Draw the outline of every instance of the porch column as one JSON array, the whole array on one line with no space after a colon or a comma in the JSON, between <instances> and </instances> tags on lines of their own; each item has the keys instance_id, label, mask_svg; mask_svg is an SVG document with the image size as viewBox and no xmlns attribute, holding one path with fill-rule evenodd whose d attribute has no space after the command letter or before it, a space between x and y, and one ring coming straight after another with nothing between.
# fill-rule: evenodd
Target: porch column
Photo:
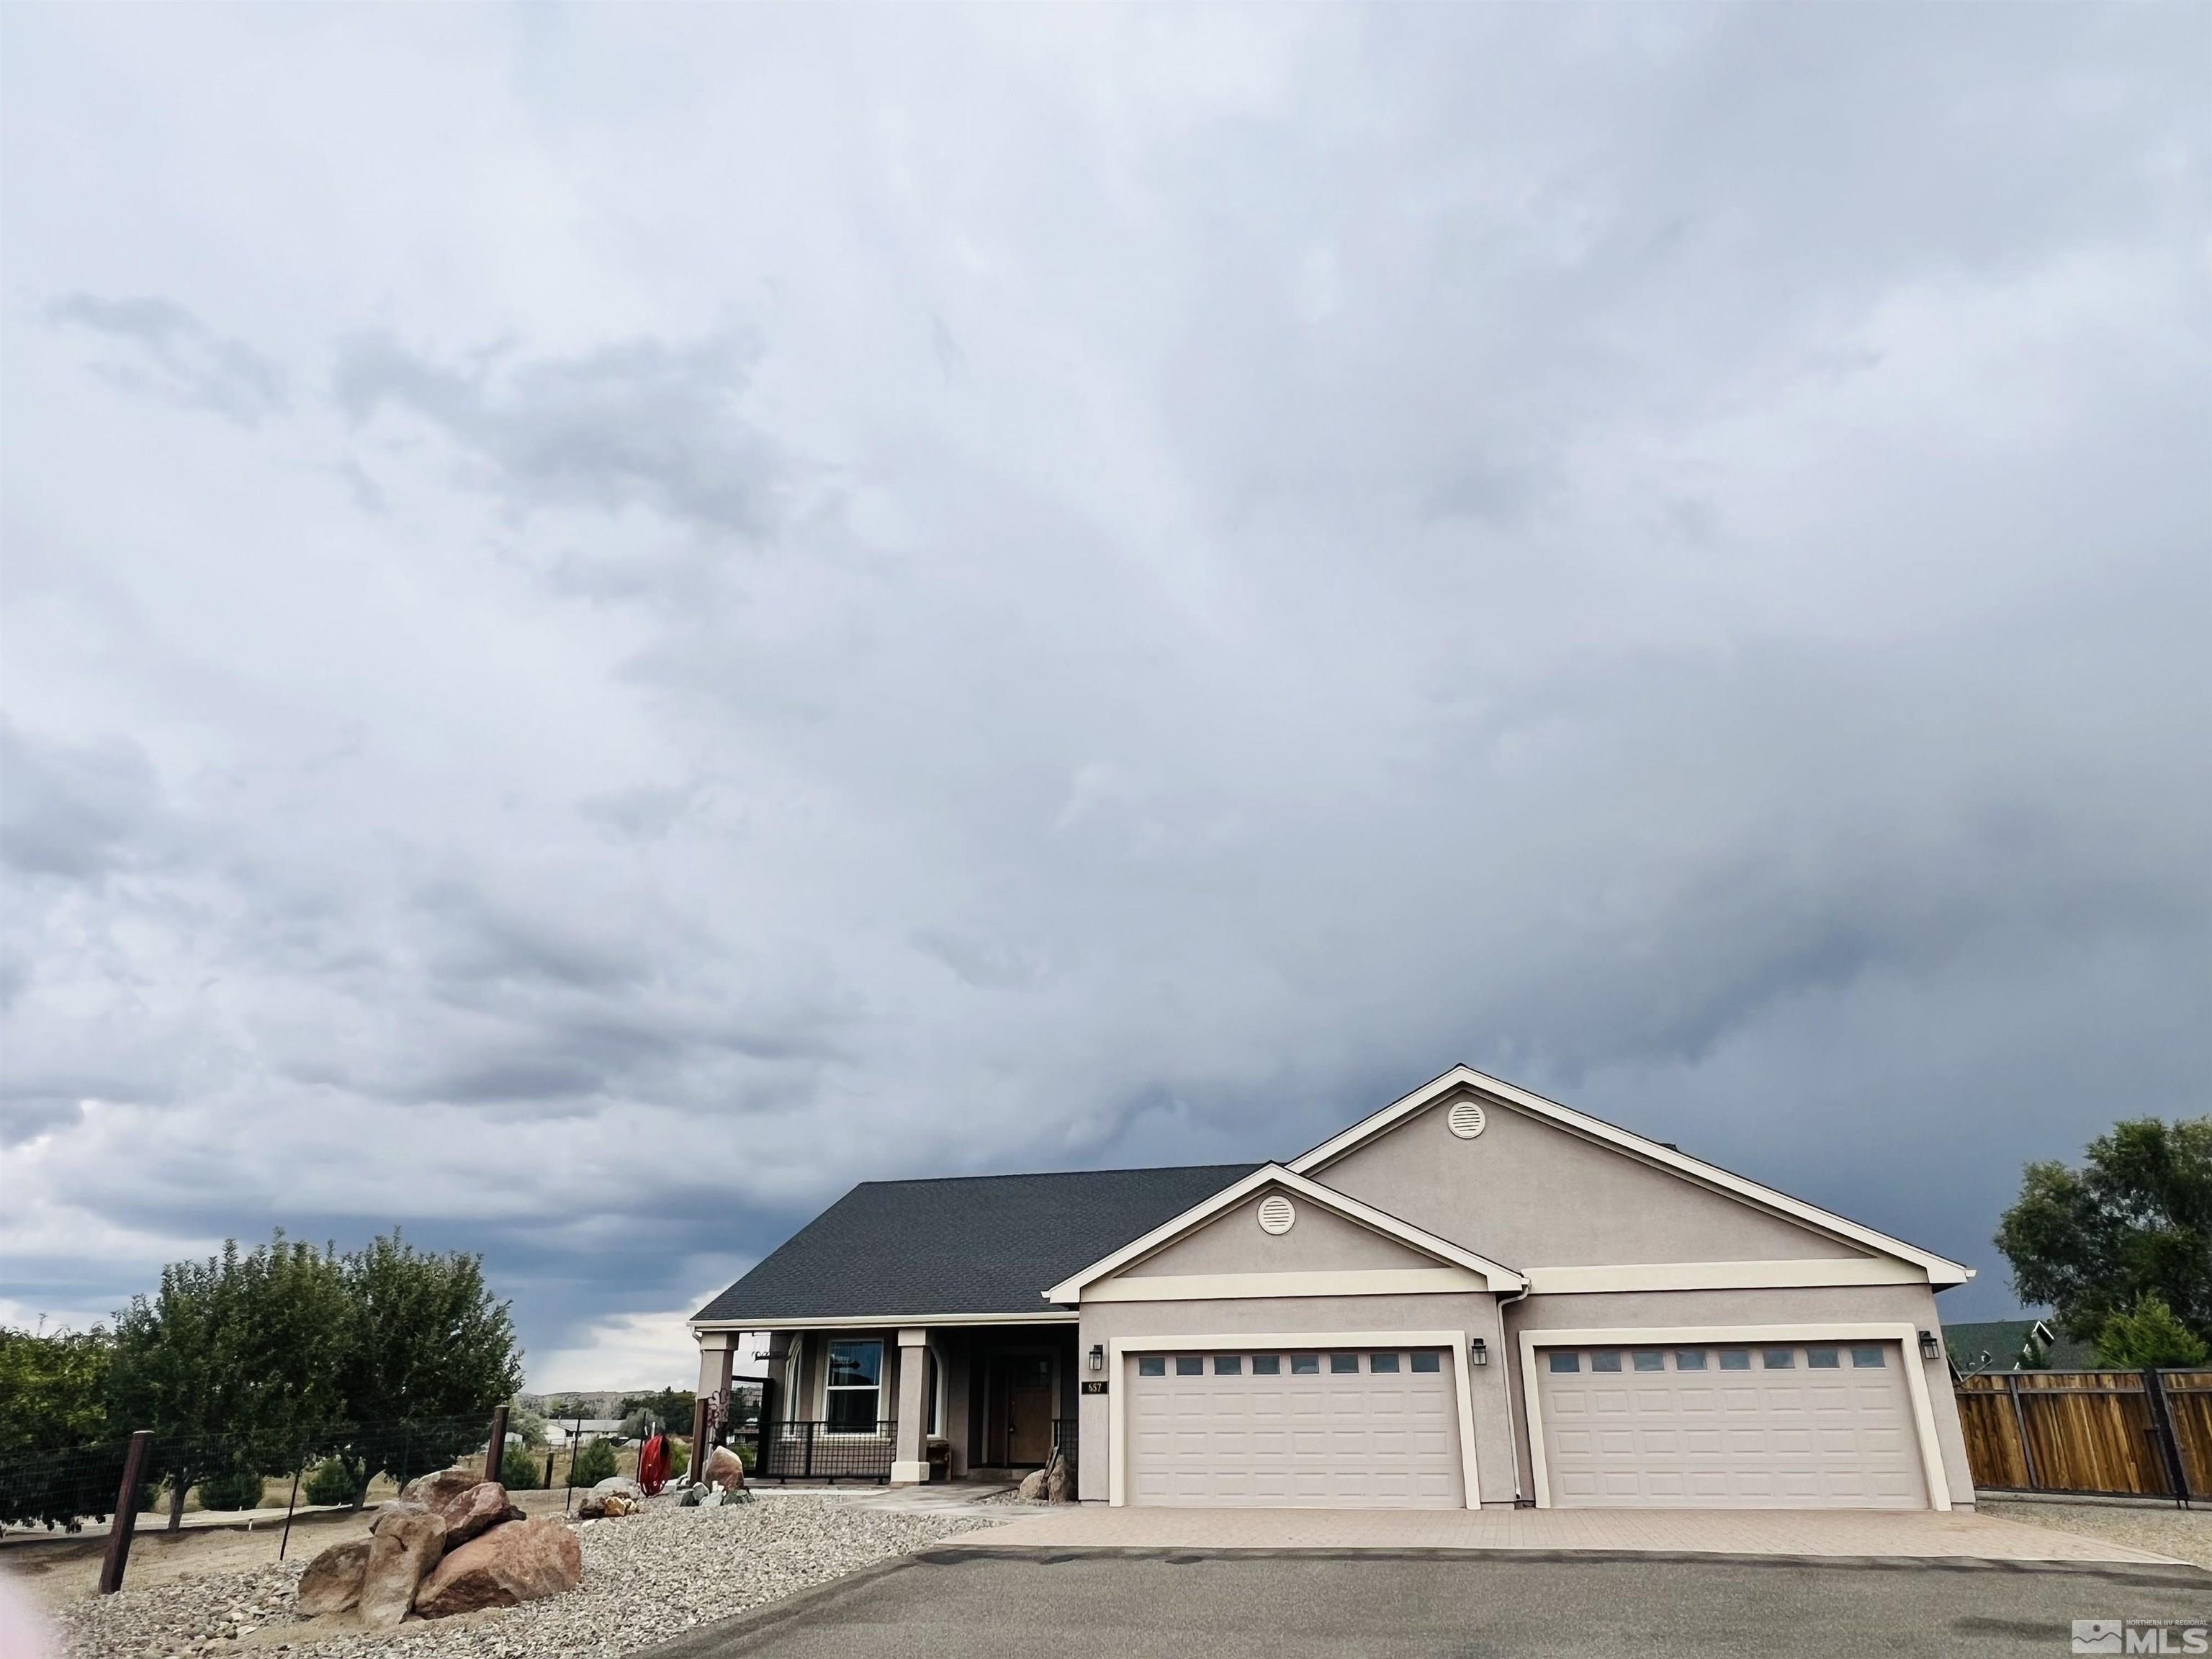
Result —
<instances>
[{"instance_id":1,"label":"porch column","mask_svg":"<svg viewBox=\"0 0 2212 1659\"><path fill-rule=\"evenodd\" d=\"M913 1327L897 1331L898 1360L895 1459L891 1467L890 1483L895 1486L925 1483L928 1475L926 1438L927 1423L925 1382L927 1331Z\"/></svg>"},{"instance_id":2,"label":"porch column","mask_svg":"<svg viewBox=\"0 0 2212 1659\"><path fill-rule=\"evenodd\" d=\"M733 1369L734 1350L739 1334L727 1331L696 1332L700 1352L700 1365L696 1395L697 1404L703 1405L709 1397L719 1393L727 1408ZM702 1467L704 1453L694 1443L695 1468ZM699 1414L695 1405L695 1424Z\"/></svg>"}]
</instances>

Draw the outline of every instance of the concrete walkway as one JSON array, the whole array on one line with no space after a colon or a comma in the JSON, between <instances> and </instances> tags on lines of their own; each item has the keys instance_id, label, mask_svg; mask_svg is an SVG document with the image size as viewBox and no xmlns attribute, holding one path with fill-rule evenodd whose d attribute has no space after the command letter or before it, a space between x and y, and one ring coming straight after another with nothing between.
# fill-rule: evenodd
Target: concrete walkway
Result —
<instances>
[{"instance_id":1,"label":"concrete walkway","mask_svg":"<svg viewBox=\"0 0 2212 1659\"><path fill-rule=\"evenodd\" d=\"M959 1535L936 1548L1182 1550L1212 1553L1254 1550L1523 1551L2101 1563L2165 1564L2172 1559L2112 1542L1978 1515L1975 1512L1593 1510L1369 1510L1139 1508L1086 1504L1017 1512L1008 1525Z\"/></svg>"}]
</instances>

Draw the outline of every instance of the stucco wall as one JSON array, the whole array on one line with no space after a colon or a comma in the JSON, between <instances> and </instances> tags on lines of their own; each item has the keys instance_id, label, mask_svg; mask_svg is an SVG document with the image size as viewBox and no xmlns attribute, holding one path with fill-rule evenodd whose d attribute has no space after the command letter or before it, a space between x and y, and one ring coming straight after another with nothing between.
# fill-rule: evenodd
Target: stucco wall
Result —
<instances>
[{"instance_id":1,"label":"stucco wall","mask_svg":"<svg viewBox=\"0 0 2212 1659\"><path fill-rule=\"evenodd\" d=\"M1530 1297L1504 1308L1513 1409L1516 1415L1520 1479L1531 1492L1533 1479L1518 1362L1520 1333L1528 1331L1630 1328L1652 1328L1878 1322L1905 1324L1942 1335L1934 1294L1926 1285L1857 1287L1614 1293ZM1954 1505L1971 1505L1975 1498L1954 1394L1939 1340L1939 1358L1923 1361L1914 1346L1905 1355L1906 1363L1922 1367L1951 1500Z\"/></svg>"},{"instance_id":2,"label":"stucco wall","mask_svg":"<svg viewBox=\"0 0 2212 1659\"><path fill-rule=\"evenodd\" d=\"M1863 1252L1498 1103L1484 1101L1488 1127L1474 1139L1460 1139L1448 1128L1446 1100L1312 1174L1322 1183L1515 1268L1619 1264L1849 1257Z\"/></svg>"},{"instance_id":3,"label":"stucco wall","mask_svg":"<svg viewBox=\"0 0 2212 1659\"><path fill-rule=\"evenodd\" d=\"M1328 1212L1304 1198L1291 1194L1296 1218L1289 1232L1270 1236L1257 1224L1256 1210L1263 1197L1279 1189L1271 1186L1255 1193L1250 1200L1128 1268L1120 1277L1421 1267L1442 1265L1396 1241Z\"/></svg>"},{"instance_id":4,"label":"stucco wall","mask_svg":"<svg viewBox=\"0 0 2212 1659\"><path fill-rule=\"evenodd\" d=\"M1485 1291L1456 1294L1085 1304L1082 1311L1079 1348L1123 1340L1176 1336L1236 1336L1314 1332L1372 1333L1385 1338L1409 1330L1448 1330L1485 1338L1492 1363L1469 1373L1478 1478L1484 1503L1510 1504L1514 1492L1514 1465L1496 1298ZM1109 1431L1126 1383L1108 1369L1108 1394L1082 1395L1079 1495L1085 1500L1106 1501L1109 1496Z\"/></svg>"}]
</instances>

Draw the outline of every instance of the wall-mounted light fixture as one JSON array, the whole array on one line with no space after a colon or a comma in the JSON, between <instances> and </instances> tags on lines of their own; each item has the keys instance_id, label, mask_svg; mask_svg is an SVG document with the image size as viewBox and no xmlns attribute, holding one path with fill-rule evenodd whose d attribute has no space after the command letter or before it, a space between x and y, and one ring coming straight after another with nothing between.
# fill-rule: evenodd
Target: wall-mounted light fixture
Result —
<instances>
[{"instance_id":1,"label":"wall-mounted light fixture","mask_svg":"<svg viewBox=\"0 0 2212 1659\"><path fill-rule=\"evenodd\" d=\"M1934 1360L1940 1356L1942 1351L1940 1340L1932 1331L1923 1329L1918 1332L1918 1341L1921 1356L1927 1360Z\"/></svg>"},{"instance_id":2,"label":"wall-mounted light fixture","mask_svg":"<svg viewBox=\"0 0 2212 1659\"><path fill-rule=\"evenodd\" d=\"M1469 1360L1472 1366L1479 1368L1487 1366L1488 1352L1486 1340L1480 1335L1471 1339L1469 1346Z\"/></svg>"},{"instance_id":3,"label":"wall-mounted light fixture","mask_svg":"<svg viewBox=\"0 0 2212 1659\"><path fill-rule=\"evenodd\" d=\"M1088 1369L1093 1372L1101 1372L1104 1368L1105 1354L1103 1344L1093 1344L1088 1352Z\"/></svg>"}]
</instances>

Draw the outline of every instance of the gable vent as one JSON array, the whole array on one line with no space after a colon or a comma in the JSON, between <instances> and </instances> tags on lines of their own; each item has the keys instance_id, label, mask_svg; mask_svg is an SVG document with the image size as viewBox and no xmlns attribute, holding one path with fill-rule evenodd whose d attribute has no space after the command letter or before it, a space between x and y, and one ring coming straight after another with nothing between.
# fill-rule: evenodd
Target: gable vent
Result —
<instances>
[{"instance_id":1,"label":"gable vent","mask_svg":"<svg viewBox=\"0 0 2212 1659\"><path fill-rule=\"evenodd\" d=\"M1448 1121L1451 1133L1463 1139L1471 1139L1480 1134L1486 1127L1486 1120L1482 1106L1472 1100L1462 1100L1453 1105L1449 1111Z\"/></svg>"},{"instance_id":2,"label":"gable vent","mask_svg":"<svg viewBox=\"0 0 2212 1659\"><path fill-rule=\"evenodd\" d=\"M1279 1236L1290 1231L1295 1221L1295 1207L1286 1197L1278 1194L1266 1198L1258 1207L1257 1215L1258 1223L1262 1231L1269 1234Z\"/></svg>"}]
</instances>

